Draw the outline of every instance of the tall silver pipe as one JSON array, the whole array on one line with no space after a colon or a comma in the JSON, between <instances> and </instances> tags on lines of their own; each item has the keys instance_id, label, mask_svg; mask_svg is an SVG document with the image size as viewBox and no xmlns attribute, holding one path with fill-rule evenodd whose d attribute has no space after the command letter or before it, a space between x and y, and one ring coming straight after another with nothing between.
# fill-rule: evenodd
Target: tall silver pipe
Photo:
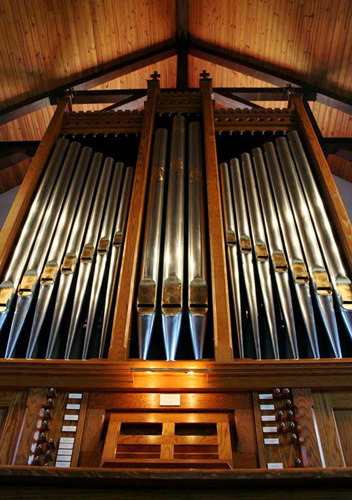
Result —
<instances>
[{"instance_id":1,"label":"tall silver pipe","mask_svg":"<svg viewBox=\"0 0 352 500\"><path fill-rule=\"evenodd\" d=\"M71 143L61 171L50 200L47 206L45 214L28 262L28 267L22 278L17 291L17 301L6 349L5 354L5 358L11 358L26 319L34 296L39 283L39 277L42 271L47 254L60 216L66 193L69 187L71 179L81 146L77 143Z\"/></svg>"},{"instance_id":2,"label":"tall silver pipe","mask_svg":"<svg viewBox=\"0 0 352 500\"><path fill-rule=\"evenodd\" d=\"M308 208L286 138L281 137L276 140L280 160L297 226L306 258L309 272L323 322L328 333L329 340L335 356L340 359L342 356L337 326L333 302L332 287L319 246L314 227L309 212Z\"/></svg>"},{"instance_id":3,"label":"tall silver pipe","mask_svg":"<svg viewBox=\"0 0 352 500\"><path fill-rule=\"evenodd\" d=\"M293 131L288 134L289 142L306 197L311 215L318 235L325 259L334 291L339 305L341 313L349 334L352 339L352 284L342 260L340 252L334 236L333 230L322 199L314 178L312 171L305 153L297 131Z\"/></svg>"},{"instance_id":4,"label":"tall silver pipe","mask_svg":"<svg viewBox=\"0 0 352 500\"><path fill-rule=\"evenodd\" d=\"M250 235L250 230L242 180L239 160L235 158L231 160L230 165L232 184L232 188L234 199L235 214L237 225L237 240L239 244L240 261L241 260L248 303L256 355L257 359L261 359L261 349L257 302L255 277L253 263L252 245Z\"/></svg>"},{"instance_id":5,"label":"tall silver pipe","mask_svg":"<svg viewBox=\"0 0 352 500\"><path fill-rule=\"evenodd\" d=\"M100 173L103 156L101 153L96 153L93 158L87 179L75 218L72 230L60 270L58 291L56 296L54 312L49 335L48 344L46 352L46 358L49 359L53 356L54 350L62 322L72 284L77 266L78 259L83 240L87 227L87 223L94 197L97 181Z\"/></svg>"},{"instance_id":6,"label":"tall silver pipe","mask_svg":"<svg viewBox=\"0 0 352 500\"><path fill-rule=\"evenodd\" d=\"M265 154L277 209L290 269L303 319L314 358L320 357L312 300L310 293L309 276L305 262L300 242L283 178L280 169L275 149L272 143L265 144ZM261 149L257 148L252 151L255 159L255 166L258 183L263 191L263 199L267 199L271 197L270 182L266 169Z\"/></svg>"},{"instance_id":7,"label":"tall silver pipe","mask_svg":"<svg viewBox=\"0 0 352 500\"><path fill-rule=\"evenodd\" d=\"M278 291L282 315L286 326L293 357L297 359L299 358L296 329L295 324L292 302L288 271L288 266L284 250L284 245L282 240L278 221L276 215L274 203L271 197L263 197L263 186L259 183L260 188L263 212L268 241L269 251L274 270L274 275ZM255 156L255 165L256 163L257 156Z\"/></svg>"},{"instance_id":8,"label":"tall silver pipe","mask_svg":"<svg viewBox=\"0 0 352 500\"><path fill-rule=\"evenodd\" d=\"M248 153L241 154L241 156L246 195L251 225L252 240L254 247L254 254L257 267L264 304L273 351L275 360L280 358L276 322L272 282L271 278L269 256L265 232L258 195L253 170L251 159Z\"/></svg>"},{"instance_id":9,"label":"tall silver pipe","mask_svg":"<svg viewBox=\"0 0 352 500\"><path fill-rule=\"evenodd\" d=\"M29 212L7 269L5 274L5 278L0 287L0 334L7 317L12 303L14 303L16 291L32 248L38 233L47 206L63 161L69 145L69 140L62 138L58 140L44 173L43 178L36 193Z\"/></svg>"},{"instance_id":10,"label":"tall silver pipe","mask_svg":"<svg viewBox=\"0 0 352 500\"><path fill-rule=\"evenodd\" d=\"M243 326L242 321L241 294L237 246L236 231L233 204L232 200L229 170L227 163L220 163L220 177L222 196L222 200L226 246L228 255L229 271L231 285L233 298L233 306L235 318L240 358L244 358Z\"/></svg>"},{"instance_id":11,"label":"tall silver pipe","mask_svg":"<svg viewBox=\"0 0 352 500\"><path fill-rule=\"evenodd\" d=\"M158 285L158 277L160 266L160 252L165 180L168 131L163 128L156 130L151 173L146 219L141 273L138 291L137 305L138 321L138 333L139 355L140 359L147 359L152 335L156 311L156 305Z\"/></svg>"},{"instance_id":12,"label":"tall silver pipe","mask_svg":"<svg viewBox=\"0 0 352 500\"><path fill-rule=\"evenodd\" d=\"M68 335L64 359L69 359L70 357L73 344L80 319L85 298L88 286L88 283L93 266L93 261L95 256L99 233L108 197L110 198L111 192L108 196L110 185L110 180L114 163L113 158L108 157L105 160L98 188L89 220L83 246L80 257L77 281L75 291Z\"/></svg>"},{"instance_id":13,"label":"tall silver pipe","mask_svg":"<svg viewBox=\"0 0 352 500\"><path fill-rule=\"evenodd\" d=\"M117 212L124 169L124 164L119 162L115 165L111 183L110 192L99 237L99 241L97 246L96 259L94 269L93 279L90 291L90 297L87 322L84 342L82 355L82 359L87 359L88 351L95 318L99 299L101 292L104 276L111 244L112 232Z\"/></svg>"},{"instance_id":14,"label":"tall silver pipe","mask_svg":"<svg viewBox=\"0 0 352 500\"><path fill-rule=\"evenodd\" d=\"M92 149L86 146L82 151L63 207L61 216L54 236L46 263L40 278L40 283L39 292L26 354L27 359L32 358L33 354L46 314L60 267L65 251L69 236L73 223L81 192L85 182L87 172L92 155Z\"/></svg>"},{"instance_id":15,"label":"tall silver pipe","mask_svg":"<svg viewBox=\"0 0 352 500\"><path fill-rule=\"evenodd\" d=\"M204 196L203 165L201 131L201 126L199 122L193 122L189 124L188 135L189 139L188 174L188 310L190 329L195 360L202 359L206 332L208 304L207 268L206 261L205 228L205 209Z\"/></svg>"},{"instance_id":16,"label":"tall silver pipe","mask_svg":"<svg viewBox=\"0 0 352 500\"><path fill-rule=\"evenodd\" d=\"M119 267L128 216L129 205L133 183L134 170L133 167L128 167L125 176L114 232L113 243L109 267L103 317L102 331L99 352L99 357L102 358L104 353L112 307L114 295L114 291L116 286Z\"/></svg>"},{"instance_id":17,"label":"tall silver pipe","mask_svg":"<svg viewBox=\"0 0 352 500\"><path fill-rule=\"evenodd\" d=\"M161 307L162 313L162 322L164 341L167 360L174 360L176 353L180 333L183 309L184 247L184 172L185 150L185 118L178 114L173 120L170 161L170 166L167 201L166 224L164 251L163 274Z\"/></svg>"}]
</instances>

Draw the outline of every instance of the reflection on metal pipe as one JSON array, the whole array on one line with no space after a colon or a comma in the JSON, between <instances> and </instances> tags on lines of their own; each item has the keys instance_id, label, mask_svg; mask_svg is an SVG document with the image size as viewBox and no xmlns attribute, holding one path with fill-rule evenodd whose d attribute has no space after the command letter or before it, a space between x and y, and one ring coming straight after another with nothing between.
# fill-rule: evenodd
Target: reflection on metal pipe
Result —
<instances>
[{"instance_id":1,"label":"reflection on metal pipe","mask_svg":"<svg viewBox=\"0 0 352 500\"><path fill-rule=\"evenodd\" d=\"M118 272L125 232L128 216L128 211L129 205L133 182L134 169L132 167L128 167L126 171L116 222L112 244L112 248L108 274L107 284L104 309L102 329L99 352L99 357L102 358L104 354L105 347L109 323L113 301Z\"/></svg>"},{"instance_id":2,"label":"reflection on metal pipe","mask_svg":"<svg viewBox=\"0 0 352 500\"><path fill-rule=\"evenodd\" d=\"M69 236L73 223L80 196L81 191L83 187L92 154L91 148L85 147L82 151L65 202L55 235L53 240L45 266L40 278L40 287L29 340L26 355L27 360L32 358L33 354L46 314L54 288L58 273L64 254Z\"/></svg>"},{"instance_id":3,"label":"reflection on metal pipe","mask_svg":"<svg viewBox=\"0 0 352 500\"><path fill-rule=\"evenodd\" d=\"M48 204L65 155L69 145L69 141L63 138L59 139L51 156L43 177L32 204L9 264L5 275L5 279L0 286L0 334L11 307L15 299L15 293L37 235Z\"/></svg>"},{"instance_id":4,"label":"reflection on metal pipe","mask_svg":"<svg viewBox=\"0 0 352 500\"><path fill-rule=\"evenodd\" d=\"M250 235L250 230L244 193L239 160L236 158L231 160L230 166L234 199L235 213L237 225L237 240L239 243L239 251L242 264L245 285L247 296L256 354L257 359L261 359L261 351L257 304L256 287L253 263L252 247Z\"/></svg>"},{"instance_id":5,"label":"reflection on metal pipe","mask_svg":"<svg viewBox=\"0 0 352 500\"><path fill-rule=\"evenodd\" d=\"M69 294L72 284L84 235L85 235L87 222L94 197L97 180L100 173L103 156L101 153L96 153L93 158L86 184L80 202L63 261L60 270L59 285L56 297L55 306L46 353L46 358L49 359L53 357L54 351L61 325L63 320Z\"/></svg>"},{"instance_id":6,"label":"reflection on metal pipe","mask_svg":"<svg viewBox=\"0 0 352 500\"><path fill-rule=\"evenodd\" d=\"M281 137L276 140L280 160L295 217L299 232L313 286L321 315L328 334L331 346L334 352L335 357L341 358L342 356L333 304L332 287L324 262L319 246L315 231L292 157L290 152L286 138Z\"/></svg>"},{"instance_id":7,"label":"reflection on metal pipe","mask_svg":"<svg viewBox=\"0 0 352 500\"><path fill-rule=\"evenodd\" d=\"M158 283L158 277L160 265L160 251L165 178L168 132L166 129L162 128L156 131L150 182L146 220L142 262L141 275L138 291L137 305L138 321L138 334L139 356L142 359L147 359L152 335L156 310L156 306Z\"/></svg>"},{"instance_id":8,"label":"reflection on metal pipe","mask_svg":"<svg viewBox=\"0 0 352 500\"><path fill-rule=\"evenodd\" d=\"M73 305L64 359L69 359L71 354L72 348L82 311L84 301L92 268L96 250L98 238L110 185L110 181L114 160L110 157L105 159L103 169L88 225L83 247L81 253L77 280L73 302Z\"/></svg>"},{"instance_id":9,"label":"reflection on metal pipe","mask_svg":"<svg viewBox=\"0 0 352 500\"><path fill-rule=\"evenodd\" d=\"M110 192L99 237L99 241L97 247L97 251L92 284L90 291L90 297L86 330L82 355L82 359L87 359L88 351L99 299L101 291L111 243L112 232L119 200L120 192L124 170L124 163L116 163L111 182Z\"/></svg>"},{"instance_id":10,"label":"reflection on metal pipe","mask_svg":"<svg viewBox=\"0 0 352 500\"><path fill-rule=\"evenodd\" d=\"M206 270L205 225L204 183L203 180L203 168L201 134L201 127L199 122L193 122L189 124L188 189L188 312L192 342L195 359L202 359L206 330L208 307L208 292Z\"/></svg>"},{"instance_id":11,"label":"reflection on metal pipe","mask_svg":"<svg viewBox=\"0 0 352 500\"><path fill-rule=\"evenodd\" d=\"M184 171L185 149L185 118L178 114L173 120L170 162L170 169L167 202L163 273L161 307L164 342L167 360L175 360L181 326L183 306L183 283L184 261Z\"/></svg>"},{"instance_id":12,"label":"reflection on metal pipe","mask_svg":"<svg viewBox=\"0 0 352 500\"><path fill-rule=\"evenodd\" d=\"M267 232L269 251L274 270L274 274L279 296L282 315L286 326L291 349L294 358L298 360L299 356L296 331L292 302L288 271L288 266L284 250L284 245L281 237L279 225L276 215L274 203L271 196L263 198L263 187L259 181L264 219ZM254 158L256 165L258 158L258 153Z\"/></svg>"},{"instance_id":13,"label":"reflection on metal pipe","mask_svg":"<svg viewBox=\"0 0 352 500\"><path fill-rule=\"evenodd\" d=\"M222 202L224 218L224 225L226 245L228 256L229 270L233 299L233 304L236 326L240 358L244 358L243 326L242 323L241 297L240 280L237 249L236 232L233 205L232 200L230 179L228 165L225 163L220 163L220 176L222 196Z\"/></svg>"},{"instance_id":14,"label":"reflection on metal pipe","mask_svg":"<svg viewBox=\"0 0 352 500\"><path fill-rule=\"evenodd\" d=\"M71 143L70 147L54 189L52 196L47 206L44 218L42 223L29 260L27 269L22 278L17 291L18 296L5 354L5 358L10 358L12 356L31 304L39 283L39 277L42 271L47 254L60 216L66 193L69 187L71 179L81 146L77 143Z\"/></svg>"},{"instance_id":15,"label":"reflection on metal pipe","mask_svg":"<svg viewBox=\"0 0 352 500\"><path fill-rule=\"evenodd\" d=\"M266 239L264 226L253 171L250 155L247 153L241 154L242 165L246 194L251 225L252 240L254 247L254 252L259 278L270 335L274 356L275 359L279 359L279 349L276 322L273 294L272 280L271 280L269 256Z\"/></svg>"},{"instance_id":16,"label":"reflection on metal pipe","mask_svg":"<svg viewBox=\"0 0 352 500\"><path fill-rule=\"evenodd\" d=\"M311 215L320 241L332 284L334 292L337 298L341 313L349 334L352 339L352 285L347 273L334 237L333 231L320 194L316 184L309 164L298 134L295 130L288 134L289 142L306 197Z\"/></svg>"},{"instance_id":17,"label":"reflection on metal pipe","mask_svg":"<svg viewBox=\"0 0 352 500\"><path fill-rule=\"evenodd\" d=\"M283 178L281 174L274 146L269 143L265 147L265 154L269 169L270 176L279 217L280 224L284 238L284 242L288 259L290 271L294 284L304 323L307 331L310 344L314 358L319 358L320 356L315 322L312 301L310 293L309 278L292 212ZM269 178L265 166L261 149L257 148L253 150L255 160L255 166L258 183L263 191L263 198L271 197L270 184Z\"/></svg>"}]
</instances>

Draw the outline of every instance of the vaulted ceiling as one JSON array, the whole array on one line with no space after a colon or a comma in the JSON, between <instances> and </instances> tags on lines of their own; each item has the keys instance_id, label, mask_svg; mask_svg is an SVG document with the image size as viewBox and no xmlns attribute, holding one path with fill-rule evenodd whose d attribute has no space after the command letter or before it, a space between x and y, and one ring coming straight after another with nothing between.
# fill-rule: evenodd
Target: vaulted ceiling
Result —
<instances>
[{"instance_id":1,"label":"vaulted ceiling","mask_svg":"<svg viewBox=\"0 0 352 500\"><path fill-rule=\"evenodd\" d=\"M352 1L346 0L177 0L0 0L0 110L60 87L134 57L147 61L151 50L157 51L171 46L183 35L190 49L188 55L188 87L197 87L200 73L204 68L210 73L215 87L266 87L274 85L273 74L289 81L303 83L324 93L349 101L352 97ZM129 72L128 68L113 79L96 86L91 81L92 89L112 89L145 88L147 78L155 69L161 74L161 86L165 88L175 87L177 79L177 62L176 51L172 51L147 66L139 65L137 71ZM0 141L19 141L40 140L53 112L53 106L49 105L0 126ZM310 104L323 136L352 137L352 115L317 101ZM329 161L333 170L348 172L352 164L340 158L330 156ZM90 110L104 108L107 104L77 105L74 109ZM224 65L214 57L207 57L211 53L219 54L235 63ZM260 103L272 107L285 106L286 102ZM251 71L242 71L243 67L235 62L251 66ZM263 71L267 71L271 78L263 78ZM205 49L200 59L199 48Z\"/></svg>"}]
</instances>

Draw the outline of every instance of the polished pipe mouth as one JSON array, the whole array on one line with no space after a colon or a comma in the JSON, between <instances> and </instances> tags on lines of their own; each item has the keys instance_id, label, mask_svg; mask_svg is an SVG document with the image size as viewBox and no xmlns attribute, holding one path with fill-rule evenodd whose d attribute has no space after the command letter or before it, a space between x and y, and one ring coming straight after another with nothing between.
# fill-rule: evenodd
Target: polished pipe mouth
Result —
<instances>
[{"instance_id":1,"label":"polished pipe mouth","mask_svg":"<svg viewBox=\"0 0 352 500\"><path fill-rule=\"evenodd\" d=\"M325 269L317 266L312 270L312 276L314 285L316 290L319 295L328 296L332 295L332 286L329 278L327 273Z\"/></svg>"},{"instance_id":2,"label":"polished pipe mouth","mask_svg":"<svg viewBox=\"0 0 352 500\"><path fill-rule=\"evenodd\" d=\"M40 278L40 284L43 285L49 286L54 284L59 268L59 266L57 262L53 261L52 262L48 262L45 266L42 274Z\"/></svg>"},{"instance_id":3,"label":"polished pipe mouth","mask_svg":"<svg viewBox=\"0 0 352 500\"><path fill-rule=\"evenodd\" d=\"M268 261L269 259L269 255L267 245L263 242L257 242L255 245L255 252L256 258L260 261Z\"/></svg>"},{"instance_id":4,"label":"polished pipe mouth","mask_svg":"<svg viewBox=\"0 0 352 500\"><path fill-rule=\"evenodd\" d=\"M294 281L299 284L305 284L309 283L309 278L308 271L304 262L302 261L293 261L291 265L292 272Z\"/></svg>"},{"instance_id":5,"label":"polished pipe mouth","mask_svg":"<svg viewBox=\"0 0 352 500\"><path fill-rule=\"evenodd\" d=\"M66 254L60 269L62 274L71 274L74 272L75 266L77 262L77 256L75 253L71 252L71 253Z\"/></svg>"},{"instance_id":6,"label":"polished pipe mouth","mask_svg":"<svg viewBox=\"0 0 352 500\"><path fill-rule=\"evenodd\" d=\"M97 253L100 255L107 255L110 247L110 240L108 237L104 237L99 240L97 248Z\"/></svg>"},{"instance_id":7,"label":"polished pipe mouth","mask_svg":"<svg viewBox=\"0 0 352 500\"><path fill-rule=\"evenodd\" d=\"M286 258L284 254L281 250L277 250L279 251L274 251L272 254L272 259L275 271L283 273L288 271L288 264Z\"/></svg>"},{"instance_id":8,"label":"polished pipe mouth","mask_svg":"<svg viewBox=\"0 0 352 500\"><path fill-rule=\"evenodd\" d=\"M34 290L36 284L38 280L38 276L36 271L34 270L28 270L24 275L22 279L17 292L19 296L23 297L27 297L31 296Z\"/></svg>"},{"instance_id":9,"label":"polished pipe mouth","mask_svg":"<svg viewBox=\"0 0 352 500\"><path fill-rule=\"evenodd\" d=\"M347 311L352 311L352 284L348 277L343 277L339 276L336 281L336 286L339 297L340 295L341 303L341 307Z\"/></svg>"},{"instance_id":10,"label":"polished pipe mouth","mask_svg":"<svg viewBox=\"0 0 352 500\"><path fill-rule=\"evenodd\" d=\"M14 284L10 281L4 281L0 286L0 313L3 313L7 311L9 307L11 300L13 297L15 293L15 289Z\"/></svg>"}]
</instances>

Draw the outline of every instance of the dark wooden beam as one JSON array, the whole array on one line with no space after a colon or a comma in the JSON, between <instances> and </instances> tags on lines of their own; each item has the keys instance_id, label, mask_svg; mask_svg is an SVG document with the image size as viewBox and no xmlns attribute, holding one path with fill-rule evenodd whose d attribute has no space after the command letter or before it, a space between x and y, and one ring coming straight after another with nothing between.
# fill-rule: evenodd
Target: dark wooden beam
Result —
<instances>
[{"instance_id":1,"label":"dark wooden beam","mask_svg":"<svg viewBox=\"0 0 352 500\"><path fill-rule=\"evenodd\" d=\"M333 138L323 138L322 143L322 147L325 155L327 156L331 154L341 157L347 161L352 162L352 138Z\"/></svg>"},{"instance_id":2,"label":"dark wooden beam","mask_svg":"<svg viewBox=\"0 0 352 500\"><path fill-rule=\"evenodd\" d=\"M103 109L103 111L112 111L117 109L122 110L127 110L136 109L144 104L145 101L147 97L147 95L145 91L144 95L139 94L135 95L130 95L126 97L126 98L115 103Z\"/></svg>"},{"instance_id":3,"label":"dark wooden beam","mask_svg":"<svg viewBox=\"0 0 352 500\"><path fill-rule=\"evenodd\" d=\"M72 100L72 104L99 103L115 103L117 104L130 97L135 95L135 98L147 95L147 91L143 89L115 89L113 90L91 90L73 91L71 95Z\"/></svg>"},{"instance_id":4,"label":"dark wooden beam","mask_svg":"<svg viewBox=\"0 0 352 500\"><path fill-rule=\"evenodd\" d=\"M177 78L176 87L180 90L185 90L188 86L188 0L176 0L176 17L177 31L176 35L177 57Z\"/></svg>"},{"instance_id":5,"label":"dark wooden beam","mask_svg":"<svg viewBox=\"0 0 352 500\"><path fill-rule=\"evenodd\" d=\"M213 88L213 93L225 92L225 91L231 94L236 97L237 96L249 101L283 101L287 100L288 94L288 86L284 87L275 87L271 88L263 87L246 87L248 88L240 87L229 87ZM303 94L307 101L316 101L316 93L307 91L303 88L295 88L295 92Z\"/></svg>"},{"instance_id":6,"label":"dark wooden beam","mask_svg":"<svg viewBox=\"0 0 352 500\"><path fill-rule=\"evenodd\" d=\"M218 90L213 92L213 96L216 101L225 106L231 108L249 109L252 108L262 108L262 106L256 104L250 101L239 96L234 94L230 91L220 89L216 89Z\"/></svg>"},{"instance_id":7,"label":"dark wooden beam","mask_svg":"<svg viewBox=\"0 0 352 500\"><path fill-rule=\"evenodd\" d=\"M36 151L40 143L39 141L10 141L8 142L0 142L0 170L9 167L26 159L34 157Z\"/></svg>"},{"instance_id":8,"label":"dark wooden beam","mask_svg":"<svg viewBox=\"0 0 352 500\"><path fill-rule=\"evenodd\" d=\"M341 95L341 92L337 93L331 91L308 83L304 81L298 76L284 72L282 68L277 66L265 64L261 61L236 52L207 43L200 41L194 40L189 43L189 54L193 56L230 69L256 78L276 86L283 87L289 84L295 87L304 87L307 91L315 92L317 101L346 113L352 114L352 100L350 96Z\"/></svg>"},{"instance_id":9,"label":"dark wooden beam","mask_svg":"<svg viewBox=\"0 0 352 500\"><path fill-rule=\"evenodd\" d=\"M66 93L71 94L71 91L86 90L92 88L129 73L176 55L176 46L174 40L171 40L162 45L154 46L143 52L139 51L118 59L112 64L92 72L87 73L85 76L74 79L49 91L42 93L0 110L0 125L1 125L26 114L41 108L57 102L58 97L62 97Z\"/></svg>"},{"instance_id":10,"label":"dark wooden beam","mask_svg":"<svg viewBox=\"0 0 352 500\"><path fill-rule=\"evenodd\" d=\"M323 137L321 133L320 129L313 114L308 102L307 102L305 98L304 97L302 101L308 115L312 125L314 129L314 131L321 145Z\"/></svg>"}]
</instances>

